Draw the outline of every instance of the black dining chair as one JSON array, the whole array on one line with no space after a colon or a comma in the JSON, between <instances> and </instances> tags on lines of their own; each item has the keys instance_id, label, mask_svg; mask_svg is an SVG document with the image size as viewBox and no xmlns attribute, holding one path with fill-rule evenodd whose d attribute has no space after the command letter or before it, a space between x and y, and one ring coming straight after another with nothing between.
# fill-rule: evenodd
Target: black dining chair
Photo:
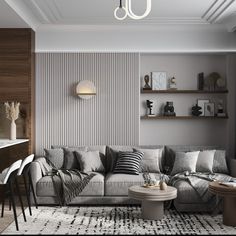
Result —
<instances>
[{"instance_id":1,"label":"black dining chair","mask_svg":"<svg viewBox=\"0 0 236 236\"><path fill-rule=\"evenodd\" d=\"M19 169L17 173L17 176L23 176L24 183L26 196L27 201L29 209L30 216L31 214L32 216L31 204L30 195L31 191L32 191L34 202L37 209L38 207L36 197L34 190L31 176L30 171L30 165L31 163L34 159L34 154L31 154L23 160ZM18 186L18 182L16 178L16 183Z\"/></svg>"},{"instance_id":2,"label":"black dining chair","mask_svg":"<svg viewBox=\"0 0 236 236\"><path fill-rule=\"evenodd\" d=\"M2 208L1 217L4 217L4 206L6 197L10 198L9 199L10 204L12 204L13 211L14 215L14 218L16 226L17 232L19 229L17 217L16 210L15 194L14 190L14 186L16 186L17 193L19 198L24 220L26 223L26 217L25 215L23 203L20 192L19 187L16 181L16 176L18 171L21 166L22 162L22 160L19 160L15 162L8 168L0 174L0 187L1 185L3 189L2 198Z\"/></svg>"}]
</instances>

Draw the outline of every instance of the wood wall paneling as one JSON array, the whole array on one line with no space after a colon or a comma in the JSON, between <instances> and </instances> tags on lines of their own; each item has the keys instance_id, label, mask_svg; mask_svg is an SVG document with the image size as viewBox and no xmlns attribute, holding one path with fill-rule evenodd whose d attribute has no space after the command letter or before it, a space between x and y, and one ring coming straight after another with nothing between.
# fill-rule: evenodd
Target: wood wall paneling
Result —
<instances>
[{"instance_id":1,"label":"wood wall paneling","mask_svg":"<svg viewBox=\"0 0 236 236\"><path fill-rule=\"evenodd\" d=\"M4 101L18 101L22 104L20 108L26 112L25 125L26 131L23 137L21 133L18 133L17 138L27 138L31 141L25 145L18 145L12 149L14 151L8 151L3 155L12 156L18 147L19 149L18 153L22 154L17 158L24 158L26 154L34 153L35 141L34 135L35 117L34 113L35 109L35 82L35 32L28 28L23 29L16 28L6 29L1 28L0 31L0 103L2 107ZM1 112L2 116L0 119L0 126L8 123L3 119L6 119ZM2 137L8 138L8 134L3 132L0 136ZM17 125L22 125L18 118ZM0 127L2 132L7 129Z\"/></svg>"}]
</instances>

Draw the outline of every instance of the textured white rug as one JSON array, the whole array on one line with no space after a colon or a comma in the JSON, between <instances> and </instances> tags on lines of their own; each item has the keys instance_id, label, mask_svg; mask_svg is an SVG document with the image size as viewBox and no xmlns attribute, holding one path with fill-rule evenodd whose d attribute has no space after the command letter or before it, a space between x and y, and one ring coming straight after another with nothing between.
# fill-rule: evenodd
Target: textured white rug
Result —
<instances>
[{"instance_id":1,"label":"textured white rug","mask_svg":"<svg viewBox=\"0 0 236 236\"><path fill-rule=\"evenodd\" d=\"M227 234L232 235L236 234L236 227L230 227L222 225L222 216L220 215L212 216L208 214L187 214L179 213L174 210L166 211L163 219L159 221L145 220L141 219L141 212L140 207L131 206L129 207L124 206L120 207L78 207L73 206L69 207L40 207L37 209L33 208L33 216L27 216L27 222L25 223L23 219L22 214L18 217L20 230L19 232L16 231L14 221L2 234L83 234L110 234L125 234L123 235L132 234L215 234Z\"/></svg>"}]
</instances>

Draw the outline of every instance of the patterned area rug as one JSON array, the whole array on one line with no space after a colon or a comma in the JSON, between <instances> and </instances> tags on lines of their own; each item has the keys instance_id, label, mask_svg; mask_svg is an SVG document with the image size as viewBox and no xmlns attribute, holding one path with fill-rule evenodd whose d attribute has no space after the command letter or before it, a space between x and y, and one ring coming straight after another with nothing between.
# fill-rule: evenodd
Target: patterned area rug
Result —
<instances>
[{"instance_id":1,"label":"patterned area rug","mask_svg":"<svg viewBox=\"0 0 236 236\"><path fill-rule=\"evenodd\" d=\"M163 219L158 221L148 220L141 219L141 211L140 207L132 206L128 207L124 206L120 207L78 207L73 206L69 207L39 207L39 209L33 209L33 216L27 216L27 223L24 222L22 214L18 217L20 230L19 232L16 231L14 221L2 234L83 234L106 234L110 235L115 234L122 234L126 235L131 234L147 234L151 235L160 234L215 234L213 235L226 234L232 235L236 234L236 227L230 227L222 225L222 216L220 215L212 216L208 214L185 214L172 210L166 211Z\"/></svg>"}]
</instances>

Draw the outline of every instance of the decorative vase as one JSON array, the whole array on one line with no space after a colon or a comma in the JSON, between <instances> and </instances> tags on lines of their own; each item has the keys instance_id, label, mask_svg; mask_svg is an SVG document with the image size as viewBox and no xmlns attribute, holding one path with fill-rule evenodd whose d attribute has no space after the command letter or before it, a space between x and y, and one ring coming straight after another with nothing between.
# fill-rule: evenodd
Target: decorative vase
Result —
<instances>
[{"instance_id":1,"label":"decorative vase","mask_svg":"<svg viewBox=\"0 0 236 236\"><path fill-rule=\"evenodd\" d=\"M176 116L176 112L175 114L174 109L173 102L166 102L166 105L164 107L164 116Z\"/></svg>"},{"instance_id":2,"label":"decorative vase","mask_svg":"<svg viewBox=\"0 0 236 236\"><path fill-rule=\"evenodd\" d=\"M14 120L12 120L11 123L10 140L15 140L16 138L16 124Z\"/></svg>"},{"instance_id":3,"label":"decorative vase","mask_svg":"<svg viewBox=\"0 0 236 236\"><path fill-rule=\"evenodd\" d=\"M164 181L160 181L160 190L166 190L167 189L167 185Z\"/></svg>"}]
</instances>

